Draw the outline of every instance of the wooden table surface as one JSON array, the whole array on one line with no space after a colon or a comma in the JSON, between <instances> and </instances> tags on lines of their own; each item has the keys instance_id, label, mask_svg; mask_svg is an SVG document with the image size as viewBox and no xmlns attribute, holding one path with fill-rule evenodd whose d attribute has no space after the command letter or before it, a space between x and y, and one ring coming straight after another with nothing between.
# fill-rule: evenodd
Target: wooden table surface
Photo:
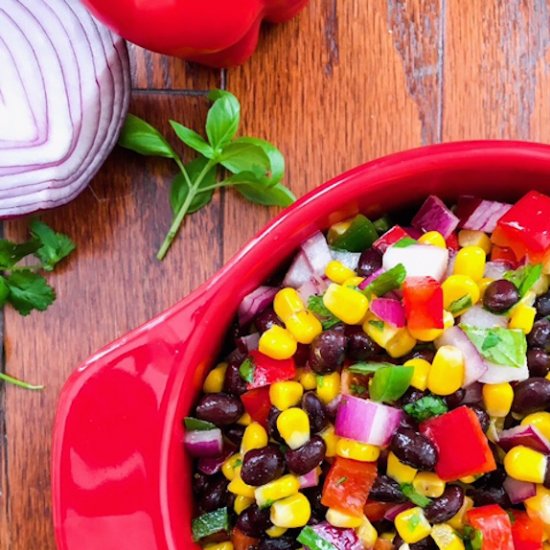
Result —
<instances>
[{"instance_id":1,"label":"wooden table surface","mask_svg":"<svg viewBox=\"0 0 550 550\"><path fill-rule=\"evenodd\" d=\"M256 55L245 66L224 71L209 70L131 48L134 88L131 110L167 131L170 117L197 128L202 126L208 105L206 95L209 88L226 87L241 99L245 133L270 139L285 153L288 165L286 182L298 196L346 169L387 153L431 143L474 138L509 138L550 142L550 0L316 0L295 20L282 26L266 28ZM167 161L149 160L116 150L91 185L74 203L42 216L45 221L74 238L78 252L49 279L59 294L56 303L45 313L22 318L8 307L4 313L5 370L13 375L48 386L40 394L9 387L2 388L0 399L2 441L0 460L0 550L49 550L55 548L51 519L49 467L51 431L59 389L73 368L94 350L166 308L216 272L277 211L249 205L231 192L218 194L210 206L189 220L163 264L154 259L170 220L167 190L174 167ZM4 223L4 234L11 239L24 236L26 221Z\"/></svg>"}]
</instances>

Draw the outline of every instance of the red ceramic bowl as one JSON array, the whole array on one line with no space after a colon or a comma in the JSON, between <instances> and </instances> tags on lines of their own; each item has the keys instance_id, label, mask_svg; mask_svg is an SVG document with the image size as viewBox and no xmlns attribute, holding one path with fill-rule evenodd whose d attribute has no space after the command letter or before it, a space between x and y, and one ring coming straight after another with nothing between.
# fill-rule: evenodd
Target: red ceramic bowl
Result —
<instances>
[{"instance_id":1,"label":"red ceramic bowl","mask_svg":"<svg viewBox=\"0 0 550 550\"><path fill-rule=\"evenodd\" d=\"M360 211L375 216L402 206L416 204L431 193L451 200L464 192L513 201L530 188L550 193L550 146L513 142L467 142L429 147L389 156L354 169L318 188L281 214L250 242L214 277L174 307L100 351L77 369L66 384L61 394L55 426L53 450L53 490L54 520L58 547L63 550L185 550L194 548L190 528L193 499L191 492L189 462L183 451L181 420L191 409L207 370L216 357L217 348L242 298L275 271L309 235Z\"/></svg>"}]
</instances>

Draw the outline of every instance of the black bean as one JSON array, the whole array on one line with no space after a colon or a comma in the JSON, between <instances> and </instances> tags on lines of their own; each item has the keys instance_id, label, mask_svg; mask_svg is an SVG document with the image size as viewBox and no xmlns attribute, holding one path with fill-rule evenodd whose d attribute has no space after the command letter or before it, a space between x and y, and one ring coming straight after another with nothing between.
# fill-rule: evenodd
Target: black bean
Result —
<instances>
[{"instance_id":1,"label":"black bean","mask_svg":"<svg viewBox=\"0 0 550 550\"><path fill-rule=\"evenodd\" d=\"M550 465L547 465L546 468L545 478L543 482L544 487L550 489Z\"/></svg>"},{"instance_id":2,"label":"black bean","mask_svg":"<svg viewBox=\"0 0 550 550\"><path fill-rule=\"evenodd\" d=\"M411 404L426 396L425 392L418 390L414 388L409 388L401 398L400 397L399 403L402 407L408 404Z\"/></svg>"},{"instance_id":3,"label":"black bean","mask_svg":"<svg viewBox=\"0 0 550 550\"><path fill-rule=\"evenodd\" d=\"M411 359L423 359L431 363L432 363L435 356L435 349L422 347L418 349L413 349L413 351L408 354L400 359L400 363L403 364L407 361Z\"/></svg>"},{"instance_id":4,"label":"black bean","mask_svg":"<svg viewBox=\"0 0 550 550\"><path fill-rule=\"evenodd\" d=\"M297 475L303 475L309 472L318 466L324 458L326 453L326 445L323 439L319 435L314 435L309 441L297 449L289 450L285 453L285 457L287 465L290 471Z\"/></svg>"},{"instance_id":5,"label":"black bean","mask_svg":"<svg viewBox=\"0 0 550 550\"><path fill-rule=\"evenodd\" d=\"M407 544L410 550L438 550L438 547L433 539L429 536L416 543ZM398 550L401 546L405 545L404 540L397 534L393 542L393 547Z\"/></svg>"},{"instance_id":6,"label":"black bean","mask_svg":"<svg viewBox=\"0 0 550 550\"><path fill-rule=\"evenodd\" d=\"M461 388L455 392L449 395L444 397L444 399L449 409L453 409L456 408L462 404L465 394L465 390Z\"/></svg>"},{"instance_id":7,"label":"black bean","mask_svg":"<svg viewBox=\"0 0 550 550\"><path fill-rule=\"evenodd\" d=\"M475 413L479 421L481 426L484 433L489 429L490 423L490 416L482 407L478 406L469 406Z\"/></svg>"},{"instance_id":8,"label":"black bean","mask_svg":"<svg viewBox=\"0 0 550 550\"><path fill-rule=\"evenodd\" d=\"M235 424L230 426L224 430L224 435L230 441L237 446L240 446L244 433L245 427L239 424Z\"/></svg>"},{"instance_id":9,"label":"black bean","mask_svg":"<svg viewBox=\"0 0 550 550\"><path fill-rule=\"evenodd\" d=\"M296 352L293 357L296 365L301 367L306 365L309 358L310 352L310 346L306 344L302 344L298 343Z\"/></svg>"},{"instance_id":10,"label":"black bean","mask_svg":"<svg viewBox=\"0 0 550 550\"><path fill-rule=\"evenodd\" d=\"M209 483L206 491L204 492L199 501L199 506L203 512L208 512L213 511L224 506L227 496L227 490L228 482L224 477L220 477L213 480Z\"/></svg>"},{"instance_id":11,"label":"black bean","mask_svg":"<svg viewBox=\"0 0 550 550\"><path fill-rule=\"evenodd\" d=\"M432 470L435 466L438 456L437 449L431 441L419 433L409 428L401 427L391 440L390 449L397 457L402 462L414 468L427 471Z\"/></svg>"},{"instance_id":12,"label":"black bean","mask_svg":"<svg viewBox=\"0 0 550 550\"><path fill-rule=\"evenodd\" d=\"M258 537L262 536L265 530L271 528L270 516L270 512L269 508L261 509L255 504L253 504L246 508L239 516L236 523L236 528L238 529L247 535L253 537Z\"/></svg>"},{"instance_id":13,"label":"black bean","mask_svg":"<svg viewBox=\"0 0 550 550\"><path fill-rule=\"evenodd\" d=\"M254 318L254 323L259 332L264 332L273 326L283 326L282 322L276 314L271 306L265 309Z\"/></svg>"},{"instance_id":14,"label":"black bean","mask_svg":"<svg viewBox=\"0 0 550 550\"><path fill-rule=\"evenodd\" d=\"M244 408L239 398L223 393L216 393L203 396L196 408L196 415L199 419L211 422L218 426L226 426L234 423L243 415Z\"/></svg>"},{"instance_id":15,"label":"black bean","mask_svg":"<svg viewBox=\"0 0 550 550\"><path fill-rule=\"evenodd\" d=\"M241 377L239 370L240 363L233 362L229 362L226 371L225 375L223 388L226 393L234 395L240 395L247 391L247 384L245 380Z\"/></svg>"},{"instance_id":16,"label":"black bean","mask_svg":"<svg viewBox=\"0 0 550 550\"><path fill-rule=\"evenodd\" d=\"M211 477L206 475L201 472L196 471L193 475L192 481L192 485L193 493L197 495L201 494L205 491L208 486L209 481Z\"/></svg>"},{"instance_id":17,"label":"black bean","mask_svg":"<svg viewBox=\"0 0 550 550\"><path fill-rule=\"evenodd\" d=\"M272 406L268 414L267 423L268 433L270 437L280 443L284 442L283 438L281 437L279 433L276 425L278 416L281 414L280 410L273 406Z\"/></svg>"},{"instance_id":18,"label":"black bean","mask_svg":"<svg viewBox=\"0 0 550 550\"><path fill-rule=\"evenodd\" d=\"M241 471L241 478L247 484L253 486L259 486L268 483L281 476L284 471L284 458L282 453L276 445L269 445L265 447L248 451L244 456Z\"/></svg>"},{"instance_id":19,"label":"black bean","mask_svg":"<svg viewBox=\"0 0 550 550\"><path fill-rule=\"evenodd\" d=\"M378 475L373 484L368 497L373 500L387 502L394 502L398 503L407 501L406 496L404 496L398 483L387 475Z\"/></svg>"},{"instance_id":20,"label":"black bean","mask_svg":"<svg viewBox=\"0 0 550 550\"><path fill-rule=\"evenodd\" d=\"M550 352L550 320L545 318L539 320L535 322L531 331L527 337L527 341L529 346L533 348L539 348L543 349L548 352Z\"/></svg>"},{"instance_id":21,"label":"black bean","mask_svg":"<svg viewBox=\"0 0 550 550\"><path fill-rule=\"evenodd\" d=\"M346 339L343 329L339 328L333 328L323 332L314 339L310 346L309 365L314 372L321 374L332 372L339 369L342 365L345 359Z\"/></svg>"},{"instance_id":22,"label":"black bean","mask_svg":"<svg viewBox=\"0 0 550 550\"><path fill-rule=\"evenodd\" d=\"M347 337L347 354L349 358L354 361L364 361L382 352L382 348L371 339L363 330L360 326L347 325L345 328L345 333Z\"/></svg>"},{"instance_id":23,"label":"black bean","mask_svg":"<svg viewBox=\"0 0 550 550\"><path fill-rule=\"evenodd\" d=\"M467 487L467 493L473 500L475 506L482 506L496 504L502 507L507 508L511 506L511 503L507 494L503 486L496 486L479 488L474 486Z\"/></svg>"},{"instance_id":24,"label":"black bean","mask_svg":"<svg viewBox=\"0 0 550 550\"><path fill-rule=\"evenodd\" d=\"M519 301L520 297L517 287L511 282L504 279L500 279L490 283L486 289L483 298L483 304L485 308L494 313L500 314L506 312L515 304Z\"/></svg>"},{"instance_id":25,"label":"black bean","mask_svg":"<svg viewBox=\"0 0 550 550\"><path fill-rule=\"evenodd\" d=\"M301 404L303 409L308 415L310 423L310 428L312 433L317 433L323 430L328 425L329 421L326 409L323 403L322 403L314 392L310 391L311 392L306 392L302 398Z\"/></svg>"},{"instance_id":26,"label":"black bean","mask_svg":"<svg viewBox=\"0 0 550 550\"><path fill-rule=\"evenodd\" d=\"M319 484L318 486L307 488L302 491L309 501L311 506L312 516L318 519L323 522L327 509L321 502L322 496L322 484Z\"/></svg>"},{"instance_id":27,"label":"black bean","mask_svg":"<svg viewBox=\"0 0 550 550\"><path fill-rule=\"evenodd\" d=\"M281 536L283 537L266 539L261 540L257 547L258 550L293 550L300 547L295 537L285 536Z\"/></svg>"},{"instance_id":28,"label":"black bean","mask_svg":"<svg viewBox=\"0 0 550 550\"><path fill-rule=\"evenodd\" d=\"M357 270L358 275L363 277L367 277L371 275L376 271L382 267L382 254L377 250L373 248L369 248L362 253L359 260Z\"/></svg>"},{"instance_id":29,"label":"black bean","mask_svg":"<svg viewBox=\"0 0 550 550\"><path fill-rule=\"evenodd\" d=\"M535 303L536 310L539 317L546 317L550 315L550 290L544 294L538 297Z\"/></svg>"},{"instance_id":30,"label":"black bean","mask_svg":"<svg viewBox=\"0 0 550 550\"><path fill-rule=\"evenodd\" d=\"M445 522L453 517L459 511L463 504L464 500L464 490L460 487L455 485L451 485L446 487L442 496L432 501L432 503L425 508L424 511L426 518L431 524Z\"/></svg>"},{"instance_id":31,"label":"black bean","mask_svg":"<svg viewBox=\"0 0 550 550\"><path fill-rule=\"evenodd\" d=\"M550 354L543 350L538 348L529 349L527 353L527 362L529 373L531 377L540 377L544 378L550 371Z\"/></svg>"},{"instance_id":32,"label":"black bean","mask_svg":"<svg viewBox=\"0 0 550 550\"><path fill-rule=\"evenodd\" d=\"M534 377L518 383L514 389L514 400L512 406L512 411L519 414L528 414L544 410L550 406L550 380L540 377Z\"/></svg>"}]
</instances>

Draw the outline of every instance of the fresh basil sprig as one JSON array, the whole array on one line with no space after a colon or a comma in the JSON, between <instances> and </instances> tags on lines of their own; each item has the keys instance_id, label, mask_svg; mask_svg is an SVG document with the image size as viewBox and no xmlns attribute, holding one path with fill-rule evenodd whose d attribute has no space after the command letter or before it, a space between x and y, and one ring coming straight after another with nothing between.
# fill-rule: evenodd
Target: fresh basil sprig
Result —
<instances>
[{"instance_id":1,"label":"fresh basil sprig","mask_svg":"<svg viewBox=\"0 0 550 550\"><path fill-rule=\"evenodd\" d=\"M143 155L170 158L176 163L180 171L171 184L170 201L173 213L172 224L157 254L159 261L164 258L187 215L197 212L210 202L216 189L232 187L250 202L268 206L287 206L296 200L294 194L281 183L285 170L285 161L280 151L272 144L262 139L250 137L235 137L239 128L241 112L240 103L234 95L226 91L215 90L208 94L213 103L208 113L205 128L206 138L177 122L169 121L176 135L187 147L199 154L192 160L185 162L157 129L135 115L128 115L119 140L121 146Z\"/></svg>"}]
</instances>

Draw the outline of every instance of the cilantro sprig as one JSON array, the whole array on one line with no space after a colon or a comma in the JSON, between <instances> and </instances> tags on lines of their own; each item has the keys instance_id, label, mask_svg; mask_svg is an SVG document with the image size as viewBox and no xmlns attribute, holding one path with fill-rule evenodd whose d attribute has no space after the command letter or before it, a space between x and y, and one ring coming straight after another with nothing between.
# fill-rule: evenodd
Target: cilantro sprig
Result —
<instances>
[{"instance_id":1,"label":"cilantro sprig","mask_svg":"<svg viewBox=\"0 0 550 550\"><path fill-rule=\"evenodd\" d=\"M240 103L234 95L226 91L214 90L208 96L213 103L207 115L205 127L205 137L175 121L170 121L173 131L184 144L199 156L185 162L157 129L135 115L128 115L119 140L121 146L143 155L169 158L175 162L180 172L173 180L170 193L170 203L173 213L173 221L157 255L158 260L164 259L186 217L198 211L210 203L216 190L231 187L248 201L267 206L288 206L296 200L294 194L281 183L285 170L285 161L280 151L272 144L262 139L250 137L235 137L239 128L241 112Z\"/></svg>"}]
</instances>

